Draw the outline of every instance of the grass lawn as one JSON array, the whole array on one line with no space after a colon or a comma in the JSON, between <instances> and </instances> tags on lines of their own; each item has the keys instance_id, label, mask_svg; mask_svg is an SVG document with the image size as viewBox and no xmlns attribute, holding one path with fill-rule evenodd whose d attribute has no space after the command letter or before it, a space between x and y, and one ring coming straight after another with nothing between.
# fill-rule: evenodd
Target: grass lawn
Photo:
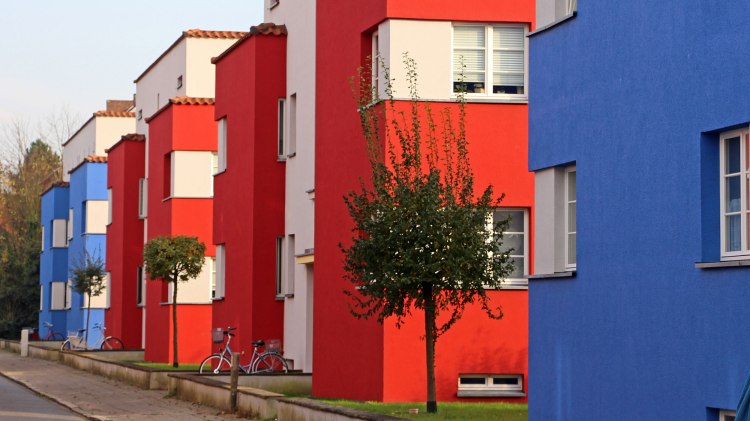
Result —
<instances>
[{"instance_id":1,"label":"grass lawn","mask_svg":"<svg viewBox=\"0 0 750 421\"><path fill-rule=\"evenodd\" d=\"M179 364L179 368L173 368L172 364L166 363L146 362L142 361L130 361L129 363L139 366L144 367L151 368L164 371L176 371L174 370L183 371L188 371L186 370L194 371L198 371L200 364Z\"/></svg>"},{"instance_id":2,"label":"grass lawn","mask_svg":"<svg viewBox=\"0 0 750 421\"><path fill-rule=\"evenodd\" d=\"M438 413L434 415L426 413L426 407L424 403L394 403L362 402L339 400L326 400L328 403L360 409L370 412L384 414L407 419L443 420L481 421L488 420L511 421L526 421L528 417L528 409L526 404L496 403L472 403L442 402L438 403ZM409 408L419 408L419 414L409 414Z\"/></svg>"}]
</instances>

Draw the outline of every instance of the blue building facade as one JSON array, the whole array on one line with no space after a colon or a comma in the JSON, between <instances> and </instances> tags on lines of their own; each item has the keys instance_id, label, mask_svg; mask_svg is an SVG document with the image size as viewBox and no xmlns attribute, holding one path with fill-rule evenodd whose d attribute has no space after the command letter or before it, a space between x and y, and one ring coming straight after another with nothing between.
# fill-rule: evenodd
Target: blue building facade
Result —
<instances>
[{"instance_id":1,"label":"blue building facade","mask_svg":"<svg viewBox=\"0 0 750 421\"><path fill-rule=\"evenodd\" d=\"M72 225L68 251L68 277L72 278L71 269L82 262L87 255L94 259L100 259L103 263L106 255L106 222L108 201L107 184L107 167L106 160L90 157L70 172L69 221ZM85 327L87 315L85 295L72 291L71 298L71 305L67 315L68 326L80 326L79 329ZM104 313L106 304L102 299L107 295L105 290L105 295L92 300L91 313L89 321L89 327L99 323L104 325ZM89 330L89 342L93 343L98 337L98 332Z\"/></svg>"},{"instance_id":2,"label":"blue building facade","mask_svg":"<svg viewBox=\"0 0 750 421\"><path fill-rule=\"evenodd\" d=\"M536 175L535 274L530 284L529 420L729 420L750 371L750 269L748 205L750 201L750 145L748 140L750 77L750 28L750 3L741 1L707 2L702 0L624 1L579 1L577 12L559 17L556 24L530 35L530 136L529 167Z\"/></svg>"},{"instance_id":3,"label":"blue building facade","mask_svg":"<svg viewBox=\"0 0 750 421\"><path fill-rule=\"evenodd\" d=\"M44 323L50 323L54 325L53 330L64 336L67 328L66 303L65 304L66 284L68 277L68 256L67 223L69 204L69 183L58 183L42 194L41 201L42 249L40 255L40 276L41 298L39 318L39 336L45 338L49 331Z\"/></svg>"}]
</instances>

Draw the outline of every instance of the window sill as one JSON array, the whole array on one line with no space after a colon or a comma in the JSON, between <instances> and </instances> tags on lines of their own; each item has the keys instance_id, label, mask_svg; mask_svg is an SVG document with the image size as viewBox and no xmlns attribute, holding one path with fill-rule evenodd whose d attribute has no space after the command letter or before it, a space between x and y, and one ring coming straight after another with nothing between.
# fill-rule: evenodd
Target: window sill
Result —
<instances>
[{"instance_id":1,"label":"window sill","mask_svg":"<svg viewBox=\"0 0 750 421\"><path fill-rule=\"evenodd\" d=\"M732 260L728 261L708 262L696 262L695 267L699 269L704 269L727 268L746 267L750 267L750 259L745 260Z\"/></svg>"},{"instance_id":2,"label":"window sill","mask_svg":"<svg viewBox=\"0 0 750 421\"><path fill-rule=\"evenodd\" d=\"M181 302L177 303L178 306L189 305L210 305L213 303L210 301L206 302ZM170 306L173 304L170 302L161 302L160 305L165 306Z\"/></svg>"},{"instance_id":3,"label":"window sill","mask_svg":"<svg viewBox=\"0 0 750 421\"><path fill-rule=\"evenodd\" d=\"M225 300L225 297L221 296L223 297L216 297L212 298L212 302L223 301Z\"/></svg>"},{"instance_id":4,"label":"window sill","mask_svg":"<svg viewBox=\"0 0 750 421\"><path fill-rule=\"evenodd\" d=\"M276 295L275 297L276 301L284 301L286 298L286 296L284 295Z\"/></svg>"},{"instance_id":5,"label":"window sill","mask_svg":"<svg viewBox=\"0 0 750 421\"><path fill-rule=\"evenodd\" d=\"M528 278L530 280L544 279L563 278L570 278L576 276L576 272L574 269L573 271L557 272L549 274L539 274L529 275Z\"/></svg>"},{"instance_id":6,"label":"window sill","mask_svg":"<svg viewBox=\"0 0 750 421\"><path fill-rule=\"evenodd\" d=\"M558 19L527 34L527 37L532 37L540 33L544 32L557 26L563 23L576 17L578 12L574 11L573 12L563 16Z\"/></svg>"},{"instance_id":7,"label":"window sill","mask_svg":"<svg viewBox=\"0 0 750 421\"><path fill-rule=\"evenodd\" d=\"M457 397L513 397L522 398L528 396L523 392L506 391L486 390L459 390L457 393Z\"/></svg>"}]
</instances>

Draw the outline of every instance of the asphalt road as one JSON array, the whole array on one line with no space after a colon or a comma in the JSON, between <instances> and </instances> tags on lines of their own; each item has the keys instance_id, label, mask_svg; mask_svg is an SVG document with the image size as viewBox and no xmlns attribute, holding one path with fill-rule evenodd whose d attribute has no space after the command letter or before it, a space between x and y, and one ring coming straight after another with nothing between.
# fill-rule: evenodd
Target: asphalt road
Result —
<instances>
[{"instance_id":1,"label":"asphalt road","mask_svg":"<svg viewBox=\"0 0 750 421\"><path fill-rule=\"evenodd\" d=\"M54 420L84 420L86 419L70 411L66 408L46 399L8 379L4 377L0 376L0 420L29 421Z\"/></svg>"}]
</instances>

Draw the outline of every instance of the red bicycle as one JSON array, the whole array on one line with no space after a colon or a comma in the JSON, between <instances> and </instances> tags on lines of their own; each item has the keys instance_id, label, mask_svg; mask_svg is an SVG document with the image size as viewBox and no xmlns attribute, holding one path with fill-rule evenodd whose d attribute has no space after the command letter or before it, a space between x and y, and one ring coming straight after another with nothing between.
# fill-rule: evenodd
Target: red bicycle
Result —
<instances>
[{"instance_id":1,"label":"red bicycle","mask_svg":"<svg viewBox=\"0 0 750 421\"><path fill-rule=\"evenodd\" d=\"M54 325L48 322L44 322L43 325L47 328L48 332L44 338L40 338L40 340L47 341L65 341L65 336L61 333L53 330Z\"/></svg>"}]
</instances>

